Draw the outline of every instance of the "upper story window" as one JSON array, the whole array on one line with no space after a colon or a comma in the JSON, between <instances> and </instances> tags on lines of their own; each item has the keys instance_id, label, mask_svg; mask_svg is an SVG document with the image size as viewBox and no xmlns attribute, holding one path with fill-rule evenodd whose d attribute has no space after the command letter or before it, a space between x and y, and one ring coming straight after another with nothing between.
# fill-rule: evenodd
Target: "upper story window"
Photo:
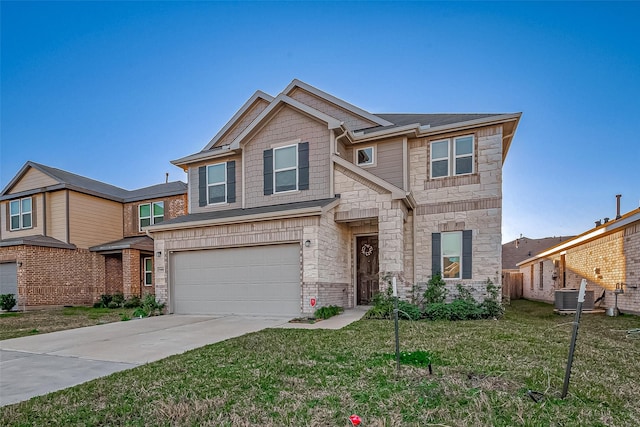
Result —
<instances>
[{"instance_id":1,"label":"upper story window","mask_svg":"<svg viewBox=\"0 0 640 427\"><path fill-rule=\"evenodd\" d=\"M309 189L309 142L302 142L264 150L263 155L264 195Z\"/></svg>"},{"instance_id":2,"label":"upper story window","mask_svg":"<svg viewBox=\"0 0 640 427\"><path fill-rule=\"evenodd\" d=\"M227 199L226 194L227 178L226 163L215 164L207 166L207 196L208 204L213 204L226 203Z\"/></svg>"},{"instance_id":3,"label":"upper story window","mask_svg":"<svg viewBox=\"0 0 640 427\"><path fill-rule=\"evenodd\" d=\"M360 148L356 150L356 162L358 166L366 166L375 164L375 157L374 147L366 147L364 148Z\"/></svg>"},{"instance_id":4,"label":"upper story window","mask_svg":"<svg viewBox=\"0 0 640 427\"><path fill-rule=\"evenodd\" d=\"M198 167L198 206L203 207L210 205L214 205L228 203L234 203L236 200L236 175L235 160Z\"/></svg>"},{"instance_id":5,"label":"upper story window","mask_svg":"<svg viewBox=\"0 0 640 427\"><path fill-rule=\"evenodd\" d=\"M273 149L274 173L274 188L276 193L288 191L293 191L298 189L298 144Z\"/></svg>"},{"instance_id":6,"label":"upper story window","mask_svg":"<svg viewBox=\"0 0 640 427\"><path fill-rule=\"evenodd\" d=\"M23 199L10 201L10 230L16 230L32 228L32 197L24 198Z\"/></svg>"},{"instance_id":7,"label":"upper story window","mask_svg":"<svg viewBox=\"0 0 640 427\"><path fill-rule=\"evenodd\" d=\"M431 178L437 178L451 176L470 174L474 172L473 168L474 164L474 135L469 135L431 142Z\"/></svg>"},{"instance_id":8,"label":"upper story window","mask_svg":"<svg viewBox=\"0 0 640 427\"><path fill-rule=\"evenodd\" d=\"M144 204L139 205L139 228L141 232L142 228L151 225L161 223L164 219L164 202L160 201L161 202L156 202Z\"/></svg>"}]
</instances>

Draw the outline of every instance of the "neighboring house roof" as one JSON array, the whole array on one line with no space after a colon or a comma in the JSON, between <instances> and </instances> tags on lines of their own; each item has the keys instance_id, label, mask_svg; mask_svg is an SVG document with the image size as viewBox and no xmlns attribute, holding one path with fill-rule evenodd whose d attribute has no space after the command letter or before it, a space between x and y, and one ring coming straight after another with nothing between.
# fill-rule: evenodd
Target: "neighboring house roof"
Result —
<instances>
[{"instance_id":1,"label":"neighboring house roof","mask_svg":"<svg viewBox=\"0 0 640 427\"><path fill-rule=\"evenodd\" d=\"M152 231L160 231L164 229L171 229L180 228L181 225L187 227L196 226L200 226L204 224L251 221L259 219L270 219L281 216L293 216L318 215L327 210L335 206L339 200L339 195L333 198L264 206L241 209L243 208L189 214L177 217L152 226L145 227L145 229Z\"/></svg>"},{"instance_id":2,"label":"neighboring house roof","mask_svg":"<svg viewBox=\"0 0 640 427\"><path fill-rule=\"evenodd\" d=\"M167 196L183 194L187 193L187 184L179 181L161 184L130 191L108 184L62 170L30 161L28 161L7 185L0 194L0 200L5 200L13 198L19 195L25 195L38 193L44 191L51 191L61 189L71 189L83 193L123 203L128 202ZM10 190L26 173L31 167L47 175L58 182L57 184L44 188L40 188L17 194L7 194Z\"/></svg>"},{"instance_id":3,"label":"neighboring house roof","mask_svg":"<svg viewBox=\"0 0 640 427\"><path fill-rule=\"evenodd\" d=\"M128 237L115 241L95 246L89 248L90 251L99 252L105 252L116 251L118 252L124 249L134 249L153 252L154 248L153 239L145 235L146 236L140 236Z\"/></svg>"},{"instance_id":4,"label":"neighboring house roof","mask_svg":"<svg viewBox=\"0 0 640 427\"><path fill-rule=\"evenodd\" d=\"M537 253L564 241L573 238L574 236L545 237L547 238L533 239L524 236L502 245L502 270L517 270L518 268L517 263L531 257Z\"/></svg>"},{"instance_id":5,"label":"neighboring house roof","mask_svg":"<svg viewBox=\"0 0 640 427\"><path fill-rule=\"evenodd\" d=\"M33 235L24 237L12 238L0 240L0 247L5 247L25 245L28 246L37 246L57 248L72 249L76 249L75 245L66 243L51 237L40 235Z\"/></svg>"},{"instance_id":6,"label":"neighboring house roof","mask_svg":"<svg viewBox=\"0 0 640 427\"><path fill-rule=\"evenodd\" d=\"M560 243L538 253L522 261L517 263L518 267L523 265L570 248L575 247L621 229L629 225L640 221L640 207L631 211L617 219L609 221L593 228L577 236Z\"/></svg>"},{"instance_id":7,"label":"neighboring house roof","mask_svg":"<svg viewBox=\"0 0 640 427\"><path fill-rule=\"evenodd\" d=\"M422 126L427 126L434 127L448 125L503 115L494 113L464 114L451 114L447 113L441 114L398 114L394 113L390 114L377 114L376 115L385 119L393 124L389 126L368 128L361 130L365 133L368 133L390 128L414 124L418 124Z\"/></svg>"}]
</instances>

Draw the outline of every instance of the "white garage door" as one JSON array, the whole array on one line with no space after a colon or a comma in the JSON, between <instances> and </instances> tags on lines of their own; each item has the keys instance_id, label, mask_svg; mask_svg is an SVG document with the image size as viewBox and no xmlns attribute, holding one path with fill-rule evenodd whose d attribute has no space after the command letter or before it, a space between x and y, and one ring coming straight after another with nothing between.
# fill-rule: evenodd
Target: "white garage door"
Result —
<instances>
[{"instance_id":1,"label":"white garage door","mask_svg":"<svg viewBox=\"0 0 640 427\"><path fill-rule=\"evenodd\" d=\"M17 266L15 262L10 263L0 263L0 294L13 294L17 296Z\"/></svg>"},{"instance_id":2,"label":"white garage door","mask_svg":"<svg viewBox=\"0 0 640 427\"><path fill-rule=\"evenodd\" d=\"M179 252L171 254L171 299L173 312L180 314L239 314L262 315L299 315L301 298L300 275L300 244L266 246Z\"/></svg>"}]
</instances>

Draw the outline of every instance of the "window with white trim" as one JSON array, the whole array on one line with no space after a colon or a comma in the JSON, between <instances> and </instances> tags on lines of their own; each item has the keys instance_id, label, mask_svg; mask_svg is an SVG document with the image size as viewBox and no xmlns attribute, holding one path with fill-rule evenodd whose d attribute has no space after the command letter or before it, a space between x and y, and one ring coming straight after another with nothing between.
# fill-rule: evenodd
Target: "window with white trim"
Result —
<instances>
[{"instance_id":1,"label":"window with white trim","mask_svg":"<svg viewBox=\"0 0 640 427\"><path fill-rule=\"evenodd\" d=\"M364 148L360 148L356 150L356 162L358 166L367 166L375 164L375 157L374 147L366 147Z\"/></svg>"},{"instance_id":2,"label":"window with white trim","mask_svg":"<svg viewBox=\"0 0 640 427\"><path fill-rule=\"evenodd\" d=\"M143 257L143 282L144 286L153 286L153 258L149 257L145 257L144 259Z\"/></svg>"},{"instance_id":3,"label":"window with white trim","mask_svg":"<svg viewBox=\"0 0 640 427\"><path fill-rule=\"evenodd\" d=\"M207 166L207 200L209 205L225 203L227 202L227 162Z\"/></svg>"},{"instance_id":4,"label":"window with white trim","mask_svg":"<svg viewBox=\"0 0 640 427\"><path fill-rule=\"evenodd\" d=\"M474 172L474 135L467 135L448 139L431 142L431 178L435 178L471 174Z\"/></svg>"},{"instance_id":5,"label":"window with white trim","mask_svg":"<svg viewBox=\"0 0 640 427\"><path fill-rule=\"evenodd\" d=\"M32 197L24 198L23 199L10 201L10 231L32 228Z\"/></svg>"},{"instance_id":6,"label":"window with white trim","mask_svg":"<svg viewBox=\"0 0 640 427\"><path fill-rule=\"evenodd\" d=\"M156 202L144 204L139 205L139 230L142 231L142 228L151 225L160 223L164 221L164 201L159 201L161 202Z\"/></svg>"},{"instance_id":7,"label":"window with white trim","mask_svg":"<svg viewBox=\"0 0 640 427\"><path fill-rule=\"evenodd\" d=\"M298 189L298 144L275 148L273 150L274 174L274 193L290 191L294 191Z\"/></svg>"},{"instance_id":8,"label":"window with white trim","mask_svg":"<svg viewBox=\"0 0 640 427\"><path fill-rule=\"evenodd\" d=\"M461 278L462 264L462 232L457 231L455 232L442 232L441 237L442 277L445 279L457 279Z\"/></svg>"}]
</instances>

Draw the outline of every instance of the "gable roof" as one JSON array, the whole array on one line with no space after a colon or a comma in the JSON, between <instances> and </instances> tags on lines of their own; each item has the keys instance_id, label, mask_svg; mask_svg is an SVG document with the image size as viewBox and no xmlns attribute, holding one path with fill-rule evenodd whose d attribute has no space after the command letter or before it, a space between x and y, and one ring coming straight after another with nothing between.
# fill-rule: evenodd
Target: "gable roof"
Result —
<instances>
[{"instance_id":1,"label":"gable roof","mask_svg":"<svg viewBox=\"0 0 640 427\"><path fill-rule=\"evenodd\" d=\"M579 235L553 246L534 255L534 256L517 263L518 266L521 266L553 254L572 248L622 229L631 224L640 223L640 207L629 212L617 219L609 221L593 228Z\"/></svg>"},{"instance_id":2,"label":"gable roof","mask_svg":"<svg viewBox=\"0 0 640 427\"><path fill-rule=\"evenodd\" d=\"M505 133L503 137L503 162L507 153L521 113L467 113L463 114L453 113L426 114L404 113L387 113L373 114L351 104L299 80L295 78L279 95L274 98L260 91L256 92L240 109L232 118L200 152L171 161L174 165L183 167L192 162L217 158L241 150L241 142L263 126L264 121L268 119L281 105L286 104L320 121L327 123L329 129L339 129L347 134L351 143L364 142L376 138L386 137L398 134L408 135L413 134L417 137L457 129L464 129L482 125L505 124ZM342 121L291 97L296 89L303 90L339 108L374 124L373 126L360 129L347 129ZM228 146L216 147L215 145L258 99L262 99L270 103Z\"/></svg>"},{"instance_id":3,"label":"gable roof","mask_svg":"<svg viewBox=\"0 0 640 427\"><path fill-rule=\"evenodd\" d=\"M517 263L531 257L537 253L564 241L569 240L575 236L568 236L550 237L535 239L524 236L502 245L502 269L511 270L517 270L518 268Z\"/></svg>"},{"instance_id":4,"label":"gable roof","mask_svg":"<svg viewBox=\"0 0 640 427\"><path fill-rule=\"evenodd\" d=\"M186 193L187 189L187 185L180 181L156 185L135 190L127 190L99 181L59 169L30 161L28 161L5 187L0 195L0 200L5 200L25 195L35 194L44 191L50 191L62 189L69 189L83 193L123 203L126 202ZM30 168L37 170L57 181L57 184L42 188L35 189L15 194L8 194L12 187L21 180Z\"/></svg>"}]
</instances>

